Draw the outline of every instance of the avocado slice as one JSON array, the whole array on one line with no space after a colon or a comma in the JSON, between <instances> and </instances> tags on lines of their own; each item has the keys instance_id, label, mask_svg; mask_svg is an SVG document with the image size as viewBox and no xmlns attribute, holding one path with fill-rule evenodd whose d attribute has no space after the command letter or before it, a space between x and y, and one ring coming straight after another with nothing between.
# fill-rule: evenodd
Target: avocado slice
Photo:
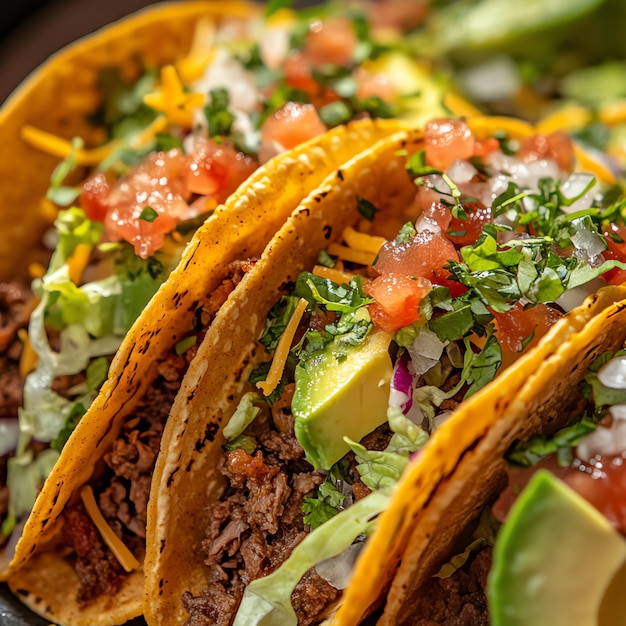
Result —
<instances>
[{"instance_id":1,"label":"avocado slice","mask_svg":"<svg viewBox=\"0 0 626 626\"><path fill-rule=\"evenodd\" d=\"M387 411L393 367L388 350L392 335L375 328L362 343L355 346L338 346L332 341L320 353L296 368L295 377L296 386L292 402L296 438L305 451L307 460L317 469L329 469L350 450L343 437L358 441L387 420Z\"/></svg>"},{"instance_id":2,"label":"avocado slice","mask_svg":"<svg viewBox=\"0 0 626 626\"><path fill-rule=\"evenodd\" d=\"M626 623L626 603L615 593L607 594L613 579L626 562L626 541L595 508L547 470L539 470L517 500L499 534L494 550L493 564L488 581L487 595L492 626L610 626Z\"/></svg>"}]
</instances>

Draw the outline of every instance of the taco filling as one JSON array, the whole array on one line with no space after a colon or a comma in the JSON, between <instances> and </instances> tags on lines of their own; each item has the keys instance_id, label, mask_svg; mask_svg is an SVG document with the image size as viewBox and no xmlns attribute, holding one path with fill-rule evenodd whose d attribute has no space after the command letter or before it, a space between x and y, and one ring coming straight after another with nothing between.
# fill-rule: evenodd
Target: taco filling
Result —
<instances>
[{"instance_id":1,"label":"taco filling","mask_svg":"<svg viewBox=\"0 0 626 626\"><path fill-rule=\"evenodd\" d=\"M574 551L568 566L603 581L603 563L610 580L623 561L626 550L624 539L626 528L623 515L624 481L623 405L626 399L623 379L625 351L605 351L594 359L577 389L572 390L578 409L573 418L565 419L566 425L553 433L537 434L516 443L506 452L506 485L492 504L485 508L465 550L451 558L420 591L424 599L410 622L418 624L532 624L537 618L537 610L542 616L552 614L551 600L569 586L562 579L573 571L564 569L565 558L559 546L570 546L570 534L599 550L594 531L599 522L593 522L586 536L576 535L585 520L594 516L583 504L575 504L577 497L583 499L603 517L607 535L614 529L613 549L617 562L600 552L596 561L585 547ZM575 616L592 615L591 619L624 613L605 607L600 614L601 601L607 589L601 590L598 598L583 592L569 596L569 604L558 608L557 623L577 623ZM523 514L532 514L532 536L538 544L527 544L519 534L529 532L520 518ZM539 495L559 501L569 490L577 495L567 497L572 501L564 510L539 499ZM534 588L530 577L546 575L545 584ZM545 534L555 524L562 525L559 538ZM565 486L561 495L558 483ZM608 620L593 623L618 623ZM587 583L588 590L596 585Z\"/></svg>"},{"instance_id":2,"label":"taco filling","mask_svg":"<svg viewBox=\"0 0 626 626\"><path fill-rule=\"evenodd\" d=\"M0 345L3 362L2 393L9 405L2 409L2 426L10 435L2 455L0 514L2 544L28 514L42 484L77 423L90 406L107 375L112 358L135 320L178 262L184 248L199 225L267 160L354 118L388 117L414 111L415 97L402 101L402 89L385 76L384 54L395 54L396 43L376 47L365 21L350 22L344 15L323 14L264 21L257 17L223 19L218 25L201 22L191 54L176 65L162 68L159 76L151 69L131 83L119 71L103 70L99 81L106 97L95 117L107 134L107 143L99 149L85 149L80 139L68 143L29 125L23 129L23 138L34 146L66 158L53 173L48 199L61 209L44 241L51 259L31 267L34 295L15 296L12 285L4 285L2 324L9 338ZM156 367L159 376L138 410L129 417L120 438L107 455L94 487L104 517L118 535L144 538L146 491L167 410L203 330L239 279L248 261L243 258L217 290L196 307L194 327ZM95 534L86 542L87 519L80 503L74 503L65 520L71 545L95 544ZM82 604L92 597L98 585L108 585L98 566L86 566L87 590L79 592ZM93 548L78 560L96 562L101 550ZM365 48L377 56L379 69L369 69ZM19 311L32 303L28 338L24 332L28 321ZM334 37L344 41L341 49L324 50Z\"/></svg>"},{"instance_id":3,"label":"taco filling","mask_svg":"<svg viewBox=\"0 0 626 626\"><path fill-rule=\"evenodd\" d=\"M366 198L356 198L363 219L360 230L345 229L342 241L320 253L316 268L302 274L269 312L260 342L274 357L254 370L249 380L257 389L245 394L223 432L227 441L217 468L228 482L222 499L209 505L209 524L202 543L208 572L206 589L200 595L184 594L190 624L256 624L269 614L285 624L316 624L331 610L350 577L350 568L378 513L388 504L388 494L410 459L462 400L477 392L544 334L560 316L621 271L613 235L623 228L620 203L612 203L610 190L592 175L572 171L573 145L564 135L530 136L520 141L478 140L463 120L435 120L426 124L423 150L407 158L407 173L416 183L415 200L405 213L413 219L402 226L394 239L381 238L368 223L378 211ZM326 548L331 527L341 547Z\"/></svg>"}]
</instances>

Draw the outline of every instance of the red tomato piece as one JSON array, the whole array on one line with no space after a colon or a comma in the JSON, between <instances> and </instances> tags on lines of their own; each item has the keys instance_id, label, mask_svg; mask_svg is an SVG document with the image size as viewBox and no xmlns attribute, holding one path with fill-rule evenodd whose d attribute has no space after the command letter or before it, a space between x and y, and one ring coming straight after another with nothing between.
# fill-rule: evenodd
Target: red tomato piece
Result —
<instances>
[{"instance_id":1,"label":"red tomato piece","mask_svg":"<svg viewBox=\"0 0 626 626\"><path fill-rule=\"evenodd\" d=\"M574 157L574 153L572 141L565 133L559 131L546 135L534 135L523 140L517 153L517 157L527 162L545 159L551 159L555 161L561 170L570 171L572 168Z\"/></svg>"},{"instance_id":2,"label":"red tomato piece","mask_svg":"<svg viewBox=\"0 0 626 626\"><path fill-rule=\"evenodd\" d=\"M261 130L261 139L263 144L277 143L285 149L290 149L327 131L326 127L319 117L314 105L291 102L287 102L284 106L266 119Z\"/></svg>"},{"instance_id":3,"label":"red tomato piece","mask_svg":"<svg viewBox=\"0 0 626 626\"><path fill-rule=\"evenodd\" d=\"M570 486L602 513L615 528L623 533L626 532L626 465L621 457L605 458L601 456L596 459L598 470L590 473L571 467L563 479Z\"/></svg>"},{"instance_id":4,"label":"red tomato piece","mask_svg":"<svg viewBox=\"0 0 626 626\"><path fill-rule=\"evenodd\" d=\"M96 221L104 222L106 216L109 209L109 202L110 186L104 174L99 172L92 175L83 183L79 199L79 204L83 209L89 219Z\"/></svg>"},{"instance_id":5,"label":"red tomato piece","mask_svg":"<svg viewBox=\"0 0 626 626\"><path fill-rule=\"evenodd\" d=\"M193 153L184 156L182 174L186 189L190 192L211 197L221 203L256 169L257 165L254 159L236 150L232 145L225 143L218 143L211 139L197 139Z\"/></svg>"},{"instance_id":6,"label":"red tomato piece","mask_svg":"<svg viewBox=\"0 0 626 626\"><path fill-rule=\"evenodd\" d=\"M418 307L424 296L428 294L432 286L429 280L419 277L412 277L405 274L388 273L379 277L364 287L365 291L376 300L369 308L373 323L385 331L393 332L414 322L419 318Z\"/></svg>"},{"instance_id":7,"label":"red tomato piece","mask_svg":"<svg viewBox=\"0 0 626 626\"><path fill-rule=\"evenodd\" d=\"M557 320L561 315L558 311L544 304L539 304L525 309L518 303L505 313L492 312L496 321L498 340L503 349L512 352L520 352L523 347L523 341L534 334L533 342L537 341Z\"/></svg>"},{"instance_id":8,"label":"red tomato piece","mask_svg":"<svg viewBox=\"0 0 626 626\"><path fill-rule=\"evenodd\" d=\"M311 23L304 45L303 56L314 68L327 64L332 65L347 66L351 64L358 41L352 22L346 18L337 17L324 20L316 20Z\"/></svg>"},{"instance_id":9,"label":"red tomato piece","mask_svg":"<svg viewBox=\"0 0 626 626\"><path fill-rule=\"evenodd\" d=\"M441 170L446 170L456 159L468 159L474 155L475 140L470 128L465 121L458 119L436 119L428 122L425 128L424 137L426 161L430 165Z\"/></svg>"},{"instance_id":10,"label":"red tomato piece","mask_svg":"<svg viewBox=\"0 0 626 626\"><path fill-rule=\"evenodd\" d=\"M380 274L399 273L433 280L439 277L445 278L449 275L448 271L443 269L445 264L450 260L459 261L459 256L452 243L441 234L425 230L417 233L410 241L404 243L388 242L381 248L375 268Z\"/></svg>"},{"instance_id":11,"label":"red tomato piece","mask_svg":"<svg viewBox=\"0 0 626 626\"><path fill-rule=\"evenodd\" d=\"M466 219L452 218L449 226L447 235L452 242L458 246L470 245L475 243L478 239L484 225L492 221L492 214L491 207L485 207L483 204L475 202L463 203L464 210L466 215ZM454 235L450 233L464 233L462 234Z\"/></svg>"}]
</instances>

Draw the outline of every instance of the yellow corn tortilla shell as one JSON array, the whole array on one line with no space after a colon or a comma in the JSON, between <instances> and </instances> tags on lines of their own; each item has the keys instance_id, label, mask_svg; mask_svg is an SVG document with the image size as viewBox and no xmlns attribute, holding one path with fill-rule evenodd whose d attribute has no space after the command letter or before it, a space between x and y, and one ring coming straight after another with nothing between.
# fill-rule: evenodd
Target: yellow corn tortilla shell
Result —
<instances>
[{"instance_id":1,"label":"yellow corn tortilla shell","mask_svg":"<svg viewBox=\"0 0 626 626\"><path fill-rule=\"evenodd\" d=\"M290 215L301 199L307 195L331 172L336 170L350 157L402 127L400 122L362 120L333 130L273 159L256 171L199 229L185 250L182 260L139 317L114 358L108 376L98 396L74 431L46 482L24 529L13 559L4 574L12 589L20 588L31 593L20 593L20 598L45 617L54 618L44 611L57 592L55 585L41 586L45 578L40 575L40 559L36 555L42 550L54 550L56 521L68 501L91 476L97 463L117 437L126 417L130 415L157 374L155 365L192 327L195 304L219 285L228 275L228 264L236 260L260 256L265 245ZM73 619L78 610L74 605L78 580L74 577L74 585L64 585L64 606L67 612L60 621L69 626L83 622ZM126 603L126 620L141 614L142 590L140 577L136 577L135 604ZM46 557L46 566L56 558L60 564L64 558L58 552Z\"/></svg>"},{"instance_id":2,"label":"yellow corn tortilla shell","mask_svg":"<svg viewBox=\"0 0 626 626\"><path fill-rule=\"evenodd\" d=\"M257 340L264 326L266 314L290 280L294 282L300 272L312 268L320 250L339 238L344 227L355 225L360 219L356 204L356 195L364 197L380 209L374 221L374 230L392 238L409 216L415 187L406 174L404 149L409 155L421 146L421 131L395 134L355 157L327 178L304 200L270 243L255 267L245 275L239 286L237 298L232 298L221 308L184 380L171 412L171 417L163 435L162 448L165 452L159 456L153 477L153 490L148 512L145 614L149 624L173 625L182 623L187 615L181 604L181 595L186 590L198 595L206 585L204 563L198 548L207 522L206 501L219 498L223 490L223 478L216 469L224 438L221 430L249 384L247 379L253 364L266 358Z\"/></svg>"},{"instance_id":3,"label":"yellow corn tortilla shell","mask_svg":"<svg viewBox=\"0 0 626 626\"><path fill-rule=\"evenodd\" d=\"M186 377L171 413L177 417L169 422L164 435L163 448L168 450L157 461L149 510L145 614L150 624L181 624L187 616L180 599L184 590L198 596L206 586L205 569L197 552L207 520L206 501L219 498L225 485L216 465L225 440L221 430L247 388L245 381L254 364L265 358L257 342L263 328L265 314L278 297L282 285L294 280L302 270L311 269L319 248L329 245L344 227L358 220L353 207L355 195L361 195L383 209L377 218L385 230L373 232L392 238L410 215L402 210L409 207L414 188L407 188L402 163L404 150L409 154L422 147L419 130L384 139L369 151L357 156L308 197L271 242L257 266L242 281L241 297L224 305L208 333L202 349ZM333 624L357 624L380 605L407 550L416 520L430 511L429 502L441 485L447 483L466 451L485 437L540 363L570 339L605 308L626 297L626 288L606 288L558 322L534 349L498 377L496 381L464 403L446 427L438 430L399 484L390 509L381 515L380 524L358 561L354 578L329 622ZM483 139L504 126L520 139L533 133L532 126L521 123L511 126L505 118L474 118L469 121L476 136ZM405 580L392 589L397 603L406 595ZM420 537L428 545L429 535Z\"/></svg>"},{"instance_id":4,"label":"yellow corn tortilla shell","mask_svg":"<svg viewBox=\"0 0 626 626\"><path fill-rule=\"evenodd\" d=\"M83 138L87 148L103 141L102 131L87 120L97 110L101 102L98 84L99 72L106 67L122 68L132 77L146 67L157 67L174 62L188 54L196 23L206 16L219 20L227 16L245 16L261 10L257 4L238 1L198 1L161 3L138 12L83 38L59 51L33 72L9 97L0 110L0 180L4 181L0 189L0 280L9 280L17 276L26 277L29 262L36 259L35 255L25 257L24 251L35 251L39 245L42 233L51 224L43 205L51 175L59 159L32 147L23 141L20 134L26 123L68 140L78 136Z\"/></svg>"},{"instance_id":5,"label":"yellow corn tortilla shell","mask_svg":"<svg viewBox=\"0 0 626 626\"><path fill-rule=\"evenodd\" d=\"M420 602L427 602L429 598L419 595L419 589L451 555L455 541L468 522L475 518L502 485L504 462L502 456L515 439L525 439L538 432L553 432L567 423L576 395L571 391L583 377L590 362L603 351L621 348L626 336L626 286L603 288L556 323L539 343L480 392L466 400L448 421L436 430L426 446L406 471L397 487L390 507L380 516L377 528L359 557L353 580L332 624L342 626L359 623L372 599L391 584L380 625L409 624L413 608ZM376 557L385 553L385 560Z\"/></svg>"}]
</instances>

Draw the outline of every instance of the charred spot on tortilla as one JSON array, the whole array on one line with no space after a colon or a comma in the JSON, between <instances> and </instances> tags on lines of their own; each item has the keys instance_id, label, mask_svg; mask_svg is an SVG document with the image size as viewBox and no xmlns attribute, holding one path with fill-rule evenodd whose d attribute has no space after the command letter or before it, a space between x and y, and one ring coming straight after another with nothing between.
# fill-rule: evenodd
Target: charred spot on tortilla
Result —
<instances>
[{"instance_id":1,"label":"charred spot on tortilla","mask_svg":"<svg viewBox=\"0 0 626 626\"><path fill-rule=\"evenodd\" d=\"M217 433L219 429L218 423L211 423L206 425L205 432L205 438L204 436L205 441L213 442Z\"/></svg>"},{"instance_id":2,"label":"charred spot on tortilla","mask_svg":"<svg viewBox=\"0 0 626 626\"><path fill-rule=\"evenodd\" d=\"M192 458L189 462L185 469L186 472L190 472L193 465L195 461L195 458Z\"/></svg>"},{"instance_id":3,"label":"charred spot on tortilla","mask_svg":"<svg viewBox=\"0 0 626 626\"><path fill-rule=\"evenodd\" d=\"M344 181L344 175L342 170L340 169L338 169L337 172L337 177L342 181Z\"/></svg>"},{"instance_id":4,"label":"charred spot on tortilla","mask_svg":"<svg viewBox=\"0 0 626 626\"><path fill-rule=\"evenodd\" d=\"M191 402L195 396L196 390L194 389L188 394L187 399L188 402Z\"/></svg>"},{"instance_id":5,"label":"charred spot on tortilla","mask_svg":"<svg viewBox=\"0 0 626 626\"><path fill-rule=\"evenodd\" d=\"M310 209L309 209L305 207L305 208L300 209L298 213L303 216L307 218L310 214Z\"/></svg>"},{"instance_id":6,"label":"charred spot on tortilla","mask_svg":"<svg viewBox=\"0 0 626 626\"><path fill-rule=\"evenodd\" d=\"M171 487L172 484L174 479L175 474L178 472L179 468L177 467L171 472L167 479L166 483L167 487Z\"/></svg>"},{"instance_id":7,"label":"charred spot on tortilla","mask_svg":"<svg viewBox=\"0 0 626 626\"><path fill-rule=\"evenodd\" d=\"M25 597L29 595L29 591L25 589L19 588L14 591L18 594Z\"/></svg>"},{"instance_id":8,"label":"charred spot on tortilla","mask_svg":"<svg viewBox=\"0 0 626 626\"><path fill-rule=\"evenodd\" d=\"M328 240L331 238L332 234L332 226L331 226L327 224L323 227L324 238Z\"/></svg>"},{"instance_id":9,"label":"charred spot on tortilla","mask_svg":"<svg viewBox=\"0 0 626 626\"><path fill-rule=\"evenodd\" d=\"M204 439L200 439L196 441L194 448L196 452L200 452L206 445L206 440Z\"/></svg>"}]
</instances>

